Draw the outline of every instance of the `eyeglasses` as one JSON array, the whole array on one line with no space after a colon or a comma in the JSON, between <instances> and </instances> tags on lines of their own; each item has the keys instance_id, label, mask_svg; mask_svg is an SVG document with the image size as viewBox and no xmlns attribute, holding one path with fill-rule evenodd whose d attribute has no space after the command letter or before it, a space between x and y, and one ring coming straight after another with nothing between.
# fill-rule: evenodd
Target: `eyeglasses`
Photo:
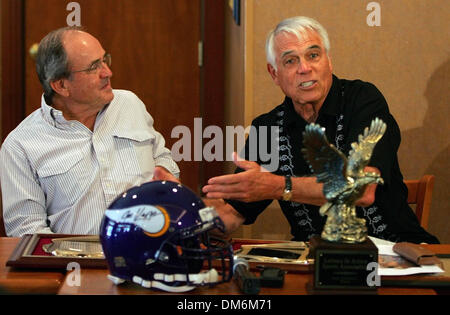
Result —
<instances>
[{"instance_id":1,"label":"eyeglasses","mask_svg":"<svg viewBox=\"0 0 450 315\"><path fill-rule=\"evenodd\" d=\"M112 60L111 55L112 54L106 53L102 59L97 60L90 65L89 68L83 70L71 71L71 73L86 72L87 74L91 74L96 73L101 67L102 69L103 64L105 64L109 67L107 68L111 67Z\"/></svg>"}]
</instances>

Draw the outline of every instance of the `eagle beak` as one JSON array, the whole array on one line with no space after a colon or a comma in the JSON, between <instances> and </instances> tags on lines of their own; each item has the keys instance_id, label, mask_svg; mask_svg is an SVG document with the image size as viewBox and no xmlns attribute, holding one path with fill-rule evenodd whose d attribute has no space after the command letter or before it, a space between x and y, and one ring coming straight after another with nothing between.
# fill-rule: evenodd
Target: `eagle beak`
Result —
<instances>
[{"instance_id":1,"label":"eagle beak","mask_svg":"<svg viewBox=\"0 0 450 315\"><path fill-rule=\"evenodd\" d=\"M373 172L369 172L364 175L374 178L375 178L375 183L380 184L384 184L384 180L382 179L378 173Z\"/></svg>"}]
</instances>

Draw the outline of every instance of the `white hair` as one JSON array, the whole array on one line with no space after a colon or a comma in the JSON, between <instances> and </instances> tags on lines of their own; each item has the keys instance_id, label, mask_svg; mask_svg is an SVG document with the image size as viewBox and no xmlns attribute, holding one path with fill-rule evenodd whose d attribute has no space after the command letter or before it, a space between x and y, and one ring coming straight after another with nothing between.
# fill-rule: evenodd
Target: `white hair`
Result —
<instances>
[{"instance_id":1,"label":"white hair","mask_svg":"<svg viewBox=\"0 0 450 315\"><path fill-rule=\"evenodd\" d=\"M327 31L325 29L320 23L313 19L308 17L300 16L296 17L288 18L279 23L274 30L270 31L267 37L266 44L266 54L267 62L273 66L275 70L277 69L276 64L276 58L274 48L275 37L282 32L290 33L296 35L300 41L306 34L308 30L312 30L316 32L321 39L325 49L328 54L330 48L330 44Z\"/></svg>"}]
</instances>

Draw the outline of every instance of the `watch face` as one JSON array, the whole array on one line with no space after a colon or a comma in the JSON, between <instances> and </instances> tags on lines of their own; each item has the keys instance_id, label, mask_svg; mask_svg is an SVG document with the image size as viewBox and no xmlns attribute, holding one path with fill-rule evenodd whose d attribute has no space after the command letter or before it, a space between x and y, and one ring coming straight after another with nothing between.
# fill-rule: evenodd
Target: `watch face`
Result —
<instances>
[{"instance_id":1,"label":"watch face","mask_svg":"<svg viewBox=\"0 0 450 315\"><path fill-rule=\"evenodd\" d=\"M286 189L283 194L283 200L286 201L290 201L290 200L292 196L292 192L290 190L286 191Z\"/></svg>"}]
</instances>

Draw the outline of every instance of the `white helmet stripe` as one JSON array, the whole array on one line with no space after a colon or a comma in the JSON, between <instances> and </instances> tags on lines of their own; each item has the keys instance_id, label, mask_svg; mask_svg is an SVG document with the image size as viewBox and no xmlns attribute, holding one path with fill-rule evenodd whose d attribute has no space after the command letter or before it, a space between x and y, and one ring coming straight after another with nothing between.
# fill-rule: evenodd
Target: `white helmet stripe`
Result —
<instances>
[{"instance_id":1,"label":"white helmet stripe","mask_svg":"<svg viewBox=\"0 0 450 315\"><path fill-rule=\"evenodd\" d=\"M137 225L145 231L152 234L157 234L162 232L168 227L170 219L165 209L161 207L157 207L150 205L140 205L132 207L116 210L118 209L109 209L105 211L105 215L112 220L119 223L128 223Z\"/></svg>"}]
</instances>

